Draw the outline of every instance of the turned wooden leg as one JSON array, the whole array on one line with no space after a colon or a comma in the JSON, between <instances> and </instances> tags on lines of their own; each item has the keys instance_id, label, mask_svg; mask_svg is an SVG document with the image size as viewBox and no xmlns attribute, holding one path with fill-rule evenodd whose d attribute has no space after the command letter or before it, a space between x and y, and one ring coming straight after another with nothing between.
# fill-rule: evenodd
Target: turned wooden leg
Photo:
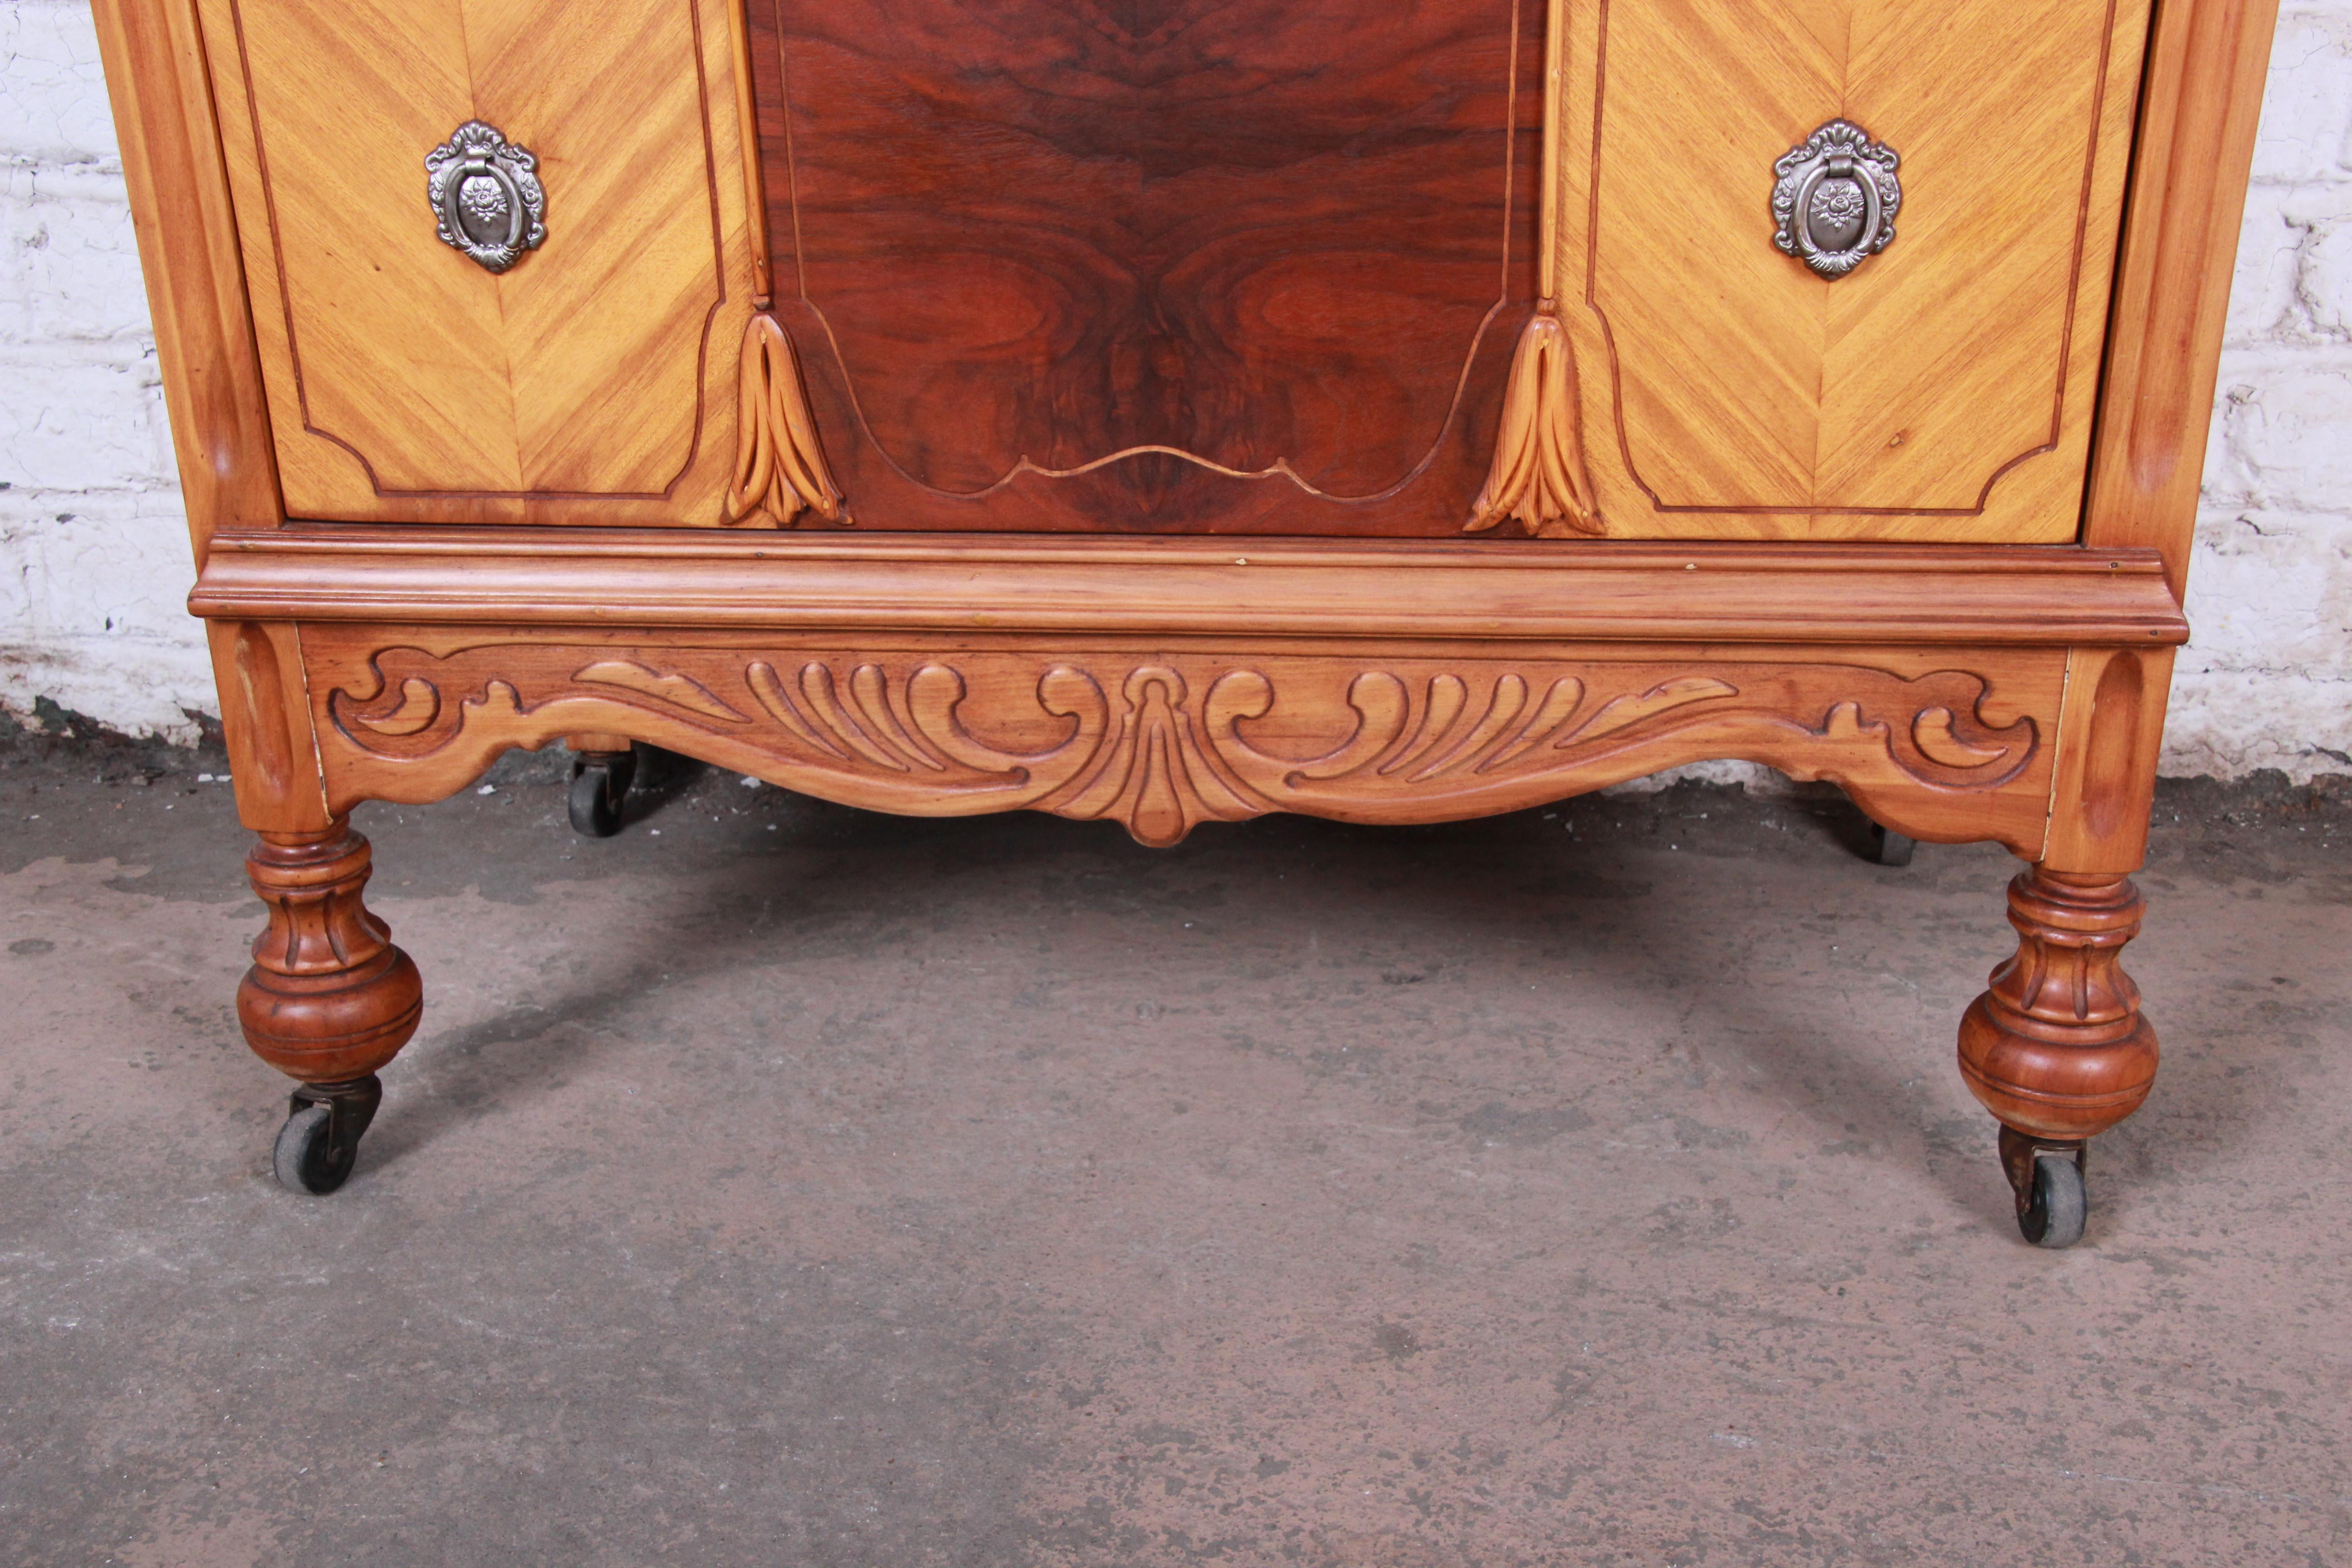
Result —
<instances>
[{"instance_id":1,"label":"turned wooden leg","mask_svg":"<svg viewBox=\"0 0 2352 1568\"><path fill-rule=\"evenodd\" d=\"M2084 1143L2138 1110L2152 1087L2159 1059L2155 1030L2141 1015L2139 990L2120 965L2121 949L2139 931L2146 904L2127 877L2069 873L2035 867L2017 876L2009 888L2010 921L2021 935L2018 952L1992 973L1989 989L1969 1006L1959 1027L1958 1058L1965 1081L2002 1124L2001 1154L2028 1240L2047 1246L2070 1246L2082 1233Z\"/></svg>"},{"instance_id":2,"label":"turned wooden leg","mask_svg":"<svg viewBox=\"0 0 2352 1568\"><path fill-rule=\"evenodd\" d=\"M253 964L237 988L237 1012L247 1041L257 1056L299 1081L275 1156L278 1179L294 1189L322 1194L341 1185L355 1160L357 1145L381 1099L377 1070L392 1060L415 1032L421 1012L421 978L412 960L391 942L389 928L364 907L361 895L372 870L368 841L339 819L320 833L263 832L247 861L252 886L268 909L268 927L253 943Z\"/></svg>"}]
</instances>

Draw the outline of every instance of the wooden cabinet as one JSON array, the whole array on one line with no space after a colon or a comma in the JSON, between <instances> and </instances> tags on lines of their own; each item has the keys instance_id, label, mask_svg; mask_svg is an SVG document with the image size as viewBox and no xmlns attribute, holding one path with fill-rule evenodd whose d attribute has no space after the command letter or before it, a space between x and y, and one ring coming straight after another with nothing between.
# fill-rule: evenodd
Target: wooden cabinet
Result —
<instances>
[{"instance_id":1,"label":"wooden cabinet","mask_svg":"<svg viewBox=\"0 0 2352 1568\"><path fill-rule=\"evenodd\" d=\"M1029 809L1123 823L1149 845L1277 810L1402 824L1515 809L1710 756L1837 781L1897 834L2002 842L2030 864L2010 893L2021 945L1961 1026L1961 1068L1993 1114L2030 1237L2079 1234L2081 1149L2148 1092L2156 1040L2116 957L2130 936L2202 447L2274 0L1238 0L1128 5L940 0L101 0L99 14L143 250L240 798L271 923L239 999L250 1042L301 1084L279 1171L312 1191L338 1184L415 1012L420 978L361 902L368 850L346 820L359 801L439 799L510 747L573 742L599 826L629 743L670 746L825 798L910 814Z\"/></svg>"}]
</instances>

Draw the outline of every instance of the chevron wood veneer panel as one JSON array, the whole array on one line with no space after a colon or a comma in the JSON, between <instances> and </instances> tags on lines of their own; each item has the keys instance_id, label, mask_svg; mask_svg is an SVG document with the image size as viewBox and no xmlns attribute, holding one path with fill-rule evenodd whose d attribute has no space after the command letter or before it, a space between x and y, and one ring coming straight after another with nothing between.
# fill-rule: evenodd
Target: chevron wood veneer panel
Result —
<instances>
[{"instance_id":1,"label":"chevron wood veneer panel","mask_svg":"<svg viewBox=\"0 0 2352 1568\"><path fill-rule=\"evenodd\" d=\"M1580 298L1568 317L1586 374L1586 446L1610 533L1622 537L1869 537L2060 543L2076 534L2147 10L2147 0L1570 0L1567 103L1562 108L1564 292ZM1893 246L1843 278L1826 279L1772 247L1772 164L1834 117L1849 119L1901 153L1904 197Z\"/></svg>"},{"instance_id":2,"label":"chevron wood veneer panel","mask_svg":"<svg viewBox=\"0 0 2352 1568\"><path fill-rule=\"evenodd\" d=\"M333 521L716 522L732 452L734 348L750 309L751 278L739 121L735 112L730 7L721 0L624 0L590 8L539 0L202 0L202 14L289 513ZM546 198L546 242L497 275L437 239L423 159L463 122L478 117L534 153Z\"/></svg>"}]
</instances>

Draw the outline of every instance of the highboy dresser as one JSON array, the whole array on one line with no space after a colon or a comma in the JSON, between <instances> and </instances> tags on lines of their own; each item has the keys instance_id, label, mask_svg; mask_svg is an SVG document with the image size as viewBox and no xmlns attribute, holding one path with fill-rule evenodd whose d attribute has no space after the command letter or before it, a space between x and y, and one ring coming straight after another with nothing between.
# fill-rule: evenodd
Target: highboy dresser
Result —
<instances>
[{"instance_id":1,"label":"highboy dresser","mask_svg":"<svg viewBox=\"0 0 2352 1568\"><path fill-rule=\"evenodd\" d=\"M668 748L836 802L915 815L1031 809L1122 823L1147 845L1277 810L1401 824L1516 810L1703 758L1743 758L1839 784L1894 835L2004 844L2026 864L2007 895L2019 945L1959 1024L1959 1068L1992 1115L2027 1239L2063 1247L2084 1230L2084 1146L2146 1098L2158 1045L2118 958L2142 921L2141 863L2229 283L2276 0L98 0L171 413L253 883L269 911L237 1005L252 1048L297 1081L276 1169L302 1191L339 1185L420 1009L420 974L361 900L371 861L352 806L449 796L509 748L572 742L576 820L609 827L635 742Z\"/></svg>"}]
</instances>

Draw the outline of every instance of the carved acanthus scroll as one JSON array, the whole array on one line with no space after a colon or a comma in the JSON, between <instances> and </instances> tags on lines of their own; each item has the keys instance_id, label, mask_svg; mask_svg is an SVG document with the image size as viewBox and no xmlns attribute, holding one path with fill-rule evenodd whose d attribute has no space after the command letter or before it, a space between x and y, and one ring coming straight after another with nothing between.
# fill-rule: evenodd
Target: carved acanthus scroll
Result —
<instances>
[{"instance_id":1,"label":"carved acanthus scroll","mask_svg":"<svg viewBox=\"0 0 2352 1568\"><path fill-rule=\"evenodd\" d=\"M1706 757L1746 757L1801 777L1832 777L1902 821L1906 799L1999 795L2005 832L2031 848L2047 812L2047 768L2036 720L1986 721L1987 678L1956 669L1907 677L1869 666L1406 658L1371 665L1276 657L1251 661L1012 652L843 652L713 645L643 649L514 643L436 653L400 645L330 649L318 646L331 797L430 800L461 786L501 751L587 731L623 732L846 804L923 815L957 816L1024 808L1123 823L1146 844L1172 845L1199 823L1290 811L1374 823L1448 820L1521 808Z\"/></svg>"},{"instance_id":2,"label":"carved acanthus scroll","mask_svg":"<svg viewBox=\"0 0 2352 1568\"><path fill-rule=\"evenodd\" d=\"M736 474L726 499L727 520L734 523L762 513L777 526L791 526L805 510L832 523L848 521L843 497L831 477L810 410L798 357L789 337L771 316L754 313L747 323L740 353L738 398L739 441Z\"/></svg>"}]
</instances>

